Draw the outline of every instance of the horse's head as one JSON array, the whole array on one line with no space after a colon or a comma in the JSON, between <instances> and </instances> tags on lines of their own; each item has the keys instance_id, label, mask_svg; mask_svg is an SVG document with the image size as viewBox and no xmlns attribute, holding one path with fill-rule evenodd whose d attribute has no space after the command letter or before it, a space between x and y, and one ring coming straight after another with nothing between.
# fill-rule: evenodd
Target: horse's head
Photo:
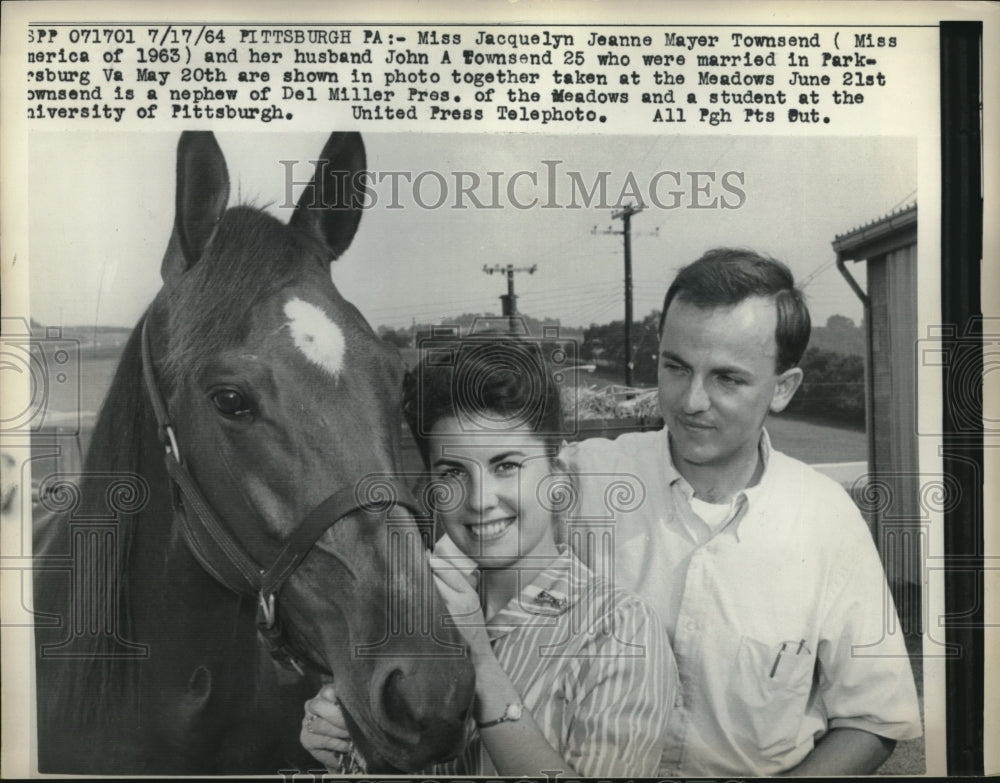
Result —
<instances>
[{"instance_id":1,"label":"horse's head","mask_svg":"<svg viewBox=\"0 0 1000 783\"><path fill-rule=\"evenodd\" d=\"M397 352L379 340L355 308L342 298L331 281L328 265L348 247L358 226L365 153L359 134L332 134L288 225L249 207L226 208L229 188L224 156L211 133L184 133L178 148L176 213L173 233L162 267L164 287L147 314L146 341L153 377L163 396L173 432L168 462L178 456L209 510L260 569L267 569L301 533L302 521L311 516L313 531L301 538L275 586L278 619L302 656L334 673L337 691L365 756L409 771L455 752L472 694L473 674L456 631L443 627L421 535L405 503L387 508L369 503L399 470L401 364ZM197 553L209 570L232 571L218 544ZM200 511L181 485L188 525Z\"/></svg>"}]
</instances>

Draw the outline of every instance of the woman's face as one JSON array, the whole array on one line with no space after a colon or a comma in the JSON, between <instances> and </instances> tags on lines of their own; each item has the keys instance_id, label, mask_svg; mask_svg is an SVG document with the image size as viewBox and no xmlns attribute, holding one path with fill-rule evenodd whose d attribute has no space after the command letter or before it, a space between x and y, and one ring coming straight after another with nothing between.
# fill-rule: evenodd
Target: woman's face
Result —
<instances>
[{"instance_id":1,"label":"woman's face","mask_svg":"<svg viewBox=\"0 0 1000 783\"><path fill-rule=\"evenodd\" d=\"M429 437L432 478L449 486L448 498L437 504L437 520L462 552L477 562L480 567L498 569L514 567L519 564L527 568L544 567L557 553L553 530L553 514L538 499L546 496L542 482L554 472L544 441L527 427L506 429L500 434L476 426L476 422L446 416L434 424Z\"/></svg>"}]
</instances>

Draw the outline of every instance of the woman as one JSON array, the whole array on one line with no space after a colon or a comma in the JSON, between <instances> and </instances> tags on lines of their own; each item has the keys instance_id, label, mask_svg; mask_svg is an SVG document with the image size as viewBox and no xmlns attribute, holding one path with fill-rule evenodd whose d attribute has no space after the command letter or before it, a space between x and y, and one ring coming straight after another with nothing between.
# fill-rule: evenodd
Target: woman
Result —
<instances>
[{"instance_id":1,"label":"woman","mask_svg":"<svg viewBox=\"0 0 1000 783\"><path fill-rule=\"evenodd\" d=\"M460 758L437 765L430 773L440 776L498 774L502 775L651 776L657 772L663 732L676 691L676 669L666 634L656 615L635 597L613 588L583 565L562 542L562 521L558 513L573 488L557 457L563 426L558 388L542 363L539 346L510 338L467 338L443 360L432 352L421 364L409 388L404 410L431 477L429 492L440 537L431 560L438 589L467 641L477 680L473 717L476 725ZM349 739L332 686L326 686L307 704L301 739L306 749L327 766L338 766L337 754L350 750Z\"/></svg>"}]
</instances>

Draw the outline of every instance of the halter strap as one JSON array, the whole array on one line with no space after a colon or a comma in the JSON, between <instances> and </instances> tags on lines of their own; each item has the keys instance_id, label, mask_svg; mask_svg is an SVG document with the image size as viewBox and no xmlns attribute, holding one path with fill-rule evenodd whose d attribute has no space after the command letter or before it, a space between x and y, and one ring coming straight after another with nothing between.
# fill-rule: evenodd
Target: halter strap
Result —
<instances>
[{"instance_id":1,"label":"halter strap","mask_svg":"<svg viewBox=\"0 0 1000 783\"><path fill-rule=\"evenodd\" d=\"M308 513L290 535L270 566L263 568L246 550L217 515L184 462L165 402L156 382L149 345L148 320L144 316L141 337L141 355L144 381L156 420L159 439L165 446L165 467L175 487L175 504L178 508L183 538L189 549L205 571L235 594L256 596L258 600L258 627L267 641L275 658L302 673L302 656L297 655L286 641L277 615L276 598L281 588L326 530L353 511L381 511L388 506L385 500L364 501L350 484L333 493ZM416 516L419 512L407 487L396 478L379 478L395 486L393 505L403 506ZM326 668L314 662L316 668L324 672Z\"/></svg>"}]
</instances>

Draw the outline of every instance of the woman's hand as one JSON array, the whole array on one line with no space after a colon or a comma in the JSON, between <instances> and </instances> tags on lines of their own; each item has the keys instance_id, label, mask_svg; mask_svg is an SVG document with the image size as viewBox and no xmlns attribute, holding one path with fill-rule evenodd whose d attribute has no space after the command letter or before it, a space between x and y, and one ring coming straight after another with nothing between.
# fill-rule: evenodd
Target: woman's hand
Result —
<instances>
[{"instance_id":1,"label":"woman's hand","mask_svg":"<svg viewBox=\"0 0 1000 783\"><path fill-rule=\"evenodd\" d=\"M497 723L492 723L512 705L521 703L521 696L495 656L488 637L486 624L475 587L478 572L466 575L446 558L432 555L430 559L436 586L458 628L470 647L470 656L476 672L476 694L473 715L478 724L488 721L493 725L480 729L481 739L498 773L507 776L540 776L549 774L543 770L559 770L576 777L576 771L564 760L547 740L531 714L526 709L520 720Z\"/></svg>"},{"instance_id":2,"label":"woman's hand","mask_svg":"<svg viewBox=\"0 0 1000 783\"><path fill-rule=\"evenodd\" d=\"M479 598L475 588L476 573L468 577L459 570L446 559L431 555L430 564L433 572L435 585L444 601L454 623L470 647L470 656L474 664L480 657L493 655Z\"/></svg>"},{"instance_id":3,"label":"woman's hand","mask_svg":"<svg viewBox=\"0 0 1000 783\"><path fill-rule=\"evenodd\" d=\"M353 752L353 747L342 710L336 699L336 693L333 685L329 684L323 686L316 696L305 703L305 713L300 734L300 742L309 753L329 769L339 769L343 760L342 754Z\"/></svg>"}]
</instances>

